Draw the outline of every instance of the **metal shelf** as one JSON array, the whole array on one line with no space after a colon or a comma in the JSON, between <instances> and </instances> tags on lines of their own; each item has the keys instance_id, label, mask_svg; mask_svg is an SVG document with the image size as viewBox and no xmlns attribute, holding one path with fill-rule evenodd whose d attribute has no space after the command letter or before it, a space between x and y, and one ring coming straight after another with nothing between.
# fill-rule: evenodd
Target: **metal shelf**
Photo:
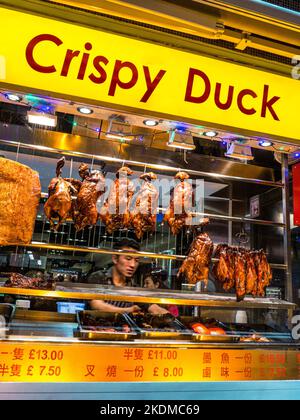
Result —
<instances>
[{"instance_id":1,"label":"metal shelf","mask_svg":"<svg viewBox=\"0 0 300 420\"><path fill-rule=\"evenodd\" d=\"M243 309L263 309L292 310L296 308L295 304L277 299L269 298L255 298L248 296L241 302L237 302L235 295L190 292L178 291L159 291L147 290L143 288L117 288L111 289L106 286L83 284L61 283L57 283L56 290L42 290L0 287L0 293L14 295L37 296L47 298L69 299L92 300L108 300L132 302L138 303L161 304L170 304L205 307Z\"/></svg>"},{"instance_id":2,"label":"metal shelf","mask_svg":"<svg viewBox=\"0 0 300 420\"><path fill-rule=\"evenodd\" d=\"M83 247L78 246L74 245L65 245L37 242L32 242L31 244L23 245L18 245L23 247L43 249L52 250L59 250L77 252L84 252L89 253L109 255L116 254L120 254L124 255L145 258L160 259L177 260L182 261L187 257L183 255L178 255L160 254L148 252L137 251L133 251L115 250L111 248L107 249L103 248ZM284 264L271 264L271 268L286 270L287 266ZM219 260L215 258L212 258L213 263Z\"/></svg>"}]
</instances>

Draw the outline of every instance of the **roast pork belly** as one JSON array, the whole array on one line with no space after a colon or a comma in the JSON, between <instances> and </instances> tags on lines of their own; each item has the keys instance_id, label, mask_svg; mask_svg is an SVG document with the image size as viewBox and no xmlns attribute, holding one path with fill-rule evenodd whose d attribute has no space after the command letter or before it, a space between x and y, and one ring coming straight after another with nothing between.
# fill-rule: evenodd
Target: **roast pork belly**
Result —
<instances>
[{"instance_id":1,"label":"roast pork belly","mask_svg":"<svg viewBox=\"0 0 300 420\"><path fill-rule=\"evenodd\" d=\"M27 244L31 242L34 229L37 211L41 193L41 187L38 173L24 165L4 158L0 158L0 246L10 245Z\"/></svg>"}]
</instances>

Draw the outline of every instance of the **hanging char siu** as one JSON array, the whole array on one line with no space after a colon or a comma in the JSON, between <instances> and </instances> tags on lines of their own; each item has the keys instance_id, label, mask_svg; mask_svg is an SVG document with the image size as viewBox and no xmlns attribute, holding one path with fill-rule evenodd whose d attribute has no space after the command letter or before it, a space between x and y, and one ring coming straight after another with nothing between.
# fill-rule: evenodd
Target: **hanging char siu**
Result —
<instances>
[{"instance_id":1,"label":"hanging char siu","mask_svg":"<svg viewBox=\"0 0 300 420\"><path fill-rule=\"evenodd\" d=\"M137 196L134 208L131 214L131 224L135 231L135 234L138 239L141 239L146 232L153 232L155 229L159 194L157 188L152 184L152 180L158 179L154 173L150 172L151 173L146 173L140 176L140 178L143 182L142 186Z\"/></svg>"},{"instance_id":2,"label":"hanging char siu","mask_svg":"<svg viewBox=\"0 0 300 420\"><path fill-rule=\"evenodd\" d=\"M236 248L220 244L216 250L215 257L219 259L215 264L213 268L213 273L216 279L223 284L223 288L225 291L229 291L235 288L238 302L244 299L245 295L251 294L255 297L265 295L265 288L270 285L272 278L272 272L265 253L263 250L259 251L250 251L243 248Z\"/></svg>"},{"instance_id":3,"label":"hanging char siu","mask_svg":"<svg viewBox=\"0 0 300 420\"><path fill-rule=\"evenodd\" d=\"M208 234L206 233L199 233L193 241L188 255L184 261L178 272L178 276L183 275L188 280L189 284L195 284L200 281L203 281L207 286L208 280L210 263L213 250L213 243ZM209 219L203 219L202 226L203 226L209 223Z\"/></svg>"},{"instance_id":4,"label":"hanging char siu","mask_svg":"<svg viewBox=\"0 0 300 420\"><path fill-rule=\"evenodd\" d=\"M112 234L116 230L130 227L130 210L129 210L132 198L135 190L133 182L128 177L132 175L133 171L129 168L124 166L117 171L116 179L111 187L108 197L100 211L100 215L101 221L105 223L107 233Z\"/></svg>"},{"instance_id":5,"label":"hanging char siu","mask_svg":"<svg viewBox=\"0 0 300 420\"><path fill-rule=\"evenodd\" d=\"M58 161L56 169L56 178L52 179L48 187L49 197L44 206L44 210L47 217L50 222L50 228L56 231L58 230L60 226L72 212L72 194L77 194L76 188L68 181L61 177L62 169L65 163L65 158L63 157ZM55 219L58 219L58 221L55 225Z\"/></svg>"},{"instance_id":6,"label":"hanging char siu","mask_svg":"<svg viewBox=\"0 0 300 420\"><path fill-rule=\"evenodd\" d=\"M170 205L165 214L164 219L169 225L171 229L172 234L177 235L184 226L191 225L191 220L192 218L191 213L193 202L193 189L192 185L188 182L189 176L186 172L179 172L175 175L175 179L180 181L175 187L172 195Z\"/></svg>"}]
</instances>

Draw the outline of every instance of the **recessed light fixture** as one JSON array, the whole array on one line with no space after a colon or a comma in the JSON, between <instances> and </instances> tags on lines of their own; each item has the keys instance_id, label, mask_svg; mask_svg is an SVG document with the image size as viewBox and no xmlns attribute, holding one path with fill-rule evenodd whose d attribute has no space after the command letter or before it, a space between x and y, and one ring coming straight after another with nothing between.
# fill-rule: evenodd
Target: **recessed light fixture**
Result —
<instances>
[{"instance_id":1,"label":"recessed light fixture","mask_svg":"<svg viewBox=\"0 0 300 420\"><path fill-rule=\"evenodd\" d=\"M15 102L21 102L23 98L22 97L22 96L16 94L10 93L5 93L4 96L9 100Z\"/></svg>"},{"instance_id":2,"label":"recessed light fixture","mask_svg":"<svg viewBox=\"0 0 300 420\"><path fill-rule=\"evenodd\" d=\"M160 123L158 121L149 119L147 119L143 121L143 124L147 126L152 127L156 126Z\"/></svg>"},{"instance_id":3,"label":"recessed light fixture","mask_svg":"<svg viewBox=\"0 0 300 420\"><path fill-rule=\"evenodd\" d=\"M187 132L182 134L179 130L175 129L174 130L170 130L169 135L169 140L167 144L167 146L174 148L185 150L194 150L196 147L194 143L192 134Z\"/></svg>"},{"instance_id":4,"label":"recessed light fixture","mask_svg":"<svg viewBox=\"0 0 300 420\"><path fill-rule=\"evenodd\" d=\"M237 140L233 141L233 142L228 144L227 154L226 152L224 156L231 158L232 158L249 161L247 160L253 160L254 158L252 154L251 147L243 142L242 138L241 141Z\"/></svg>"},{"instance_id":5,"label":"recessed light fixture","mask_svg":"<svg viewBox=\"0 0 300 420\"><path fill-rule=\"evenodd\" d=\"M273 143L271 141L267 140L262 140L260 141L259 142L259 146L264 147L269 147L273 146Z\"/></svg>"},{"instance_id":6,"label":"recessed light fixture","mask_svg":"<svg viewBox=\"0 0 300 420\"><path fill-rule=\"evenodd\" d=\"M53 115L29 111L27 113L28 123L39 125L52 127L56 127L57 123L57 117Z\"/></svg>"},{"instance_id":7,"label":"recessed light fixture","mask_svg":"<svg viewBox=\"0 0 300 420\"><path fill-rule=\"evenodd\" d=\"M92 114L94 111L91 109L87 107L78 107L77 110L81 113L87 115Z\"/></svg>"},{"instance_id":8,"label":"recessed light fixture","mask_svg":"<svg viewBox=\"0 0 300 420\"><path fill-rule=\"evenodd\" d=\"M204 132L203 135L204 136L212 138L217 136L219 134L215 131L206 131L208 132Z\"/></svg>"}]
</instances>

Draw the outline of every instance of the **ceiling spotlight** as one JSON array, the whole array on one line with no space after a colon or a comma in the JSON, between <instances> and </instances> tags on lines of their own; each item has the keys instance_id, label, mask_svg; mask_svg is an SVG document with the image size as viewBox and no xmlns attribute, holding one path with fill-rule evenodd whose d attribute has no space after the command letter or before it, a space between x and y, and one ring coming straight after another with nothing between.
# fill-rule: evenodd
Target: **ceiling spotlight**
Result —
<instances>
[{"instance_id":1,"label":"ceiling spotlight","mask_svg":"<svg viewBox=\"0 0 300 420\"><path fill-rule=\"evenodd\" d=\"M22 97L22 96L15 94L9 93L5 93L4 96L9 100L15 102L21 102L23 98Z\"/></svg>"},{"instance_id":2,"label":"ceiling spotlight","mask_svg":"<svg viewBox=\"0 0 300 420\"><path fill-rule=\"evenodd\" d=\"M171 130L169 133L169 140L167 144L167 146L179 149L188 150L194 150L196 147L194 143L192 134L189 132L180 132L179 130L175 129L176 130Z\"/></svg>"},{"instance_id":3,"label":"ceiling spotlight","mask_svg":"<svg viewBox=\"0 0 300 420\"><path fill-rule=\"evenodd\" d=\"M217 136L218 134L217 132L213 131L209 131L205 132L201 135L212 138Z\"/></svg>"},{"instance_id":4,"label":"ceiling spotlight","mask_svg":"<svg viewBox=\"0 0 300 420\"><path fill-rule=\"evenodd\" d=\"M271 141L267 140L262 140L260 141L259 142L259 146L264 147L269 147L273 146L273 143Z\"/></svg>"},{"instance_id":5,"label":"ceiling spotlight","mask_svg":"<svg viewBox=\"0 0 300 420\"><path fill-rule=\"evenodd\" d=\"M92 114L94 111L91 109L87 107L78 107L77 110L81 113L87 115Z\"/></svg>"},{"instance_id":6,"label":"ceiling spotlight","mask_svg":"<svg viewBox=\"0 0 300 420\"><path fill-rule=\"evenodd\" d=\"M147 119L148 120L144 120L143 123L145 125L149 127L153 127L158 125L159 123L159 122L155 120Z\"/></svg>"},{"instance_id":7,"label":"ceiling spotlight","mask_svg":"<svg viewBox=\"0 0 300 420\"><path fill-rule=\"evenodd\" d=\"M243 160L253 160L254 158L252 154L251 147L251 146L245 144L245 143L246 142L237 140L230 143L229 143L227 151L225 154L226 157L238 159Z\"/></svg>"}]
</instances>

